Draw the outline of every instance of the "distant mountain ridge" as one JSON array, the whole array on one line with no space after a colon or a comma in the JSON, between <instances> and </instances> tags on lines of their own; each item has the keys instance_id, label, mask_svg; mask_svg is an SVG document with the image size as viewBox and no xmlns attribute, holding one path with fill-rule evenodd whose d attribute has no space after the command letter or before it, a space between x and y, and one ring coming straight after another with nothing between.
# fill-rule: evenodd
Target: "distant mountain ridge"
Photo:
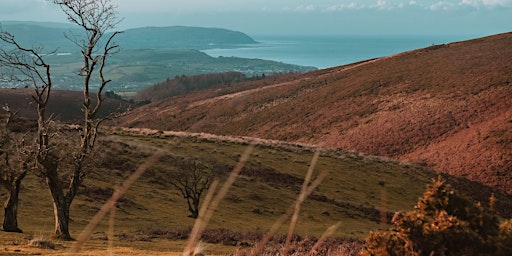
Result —
<instances>
[{"instance_id":1,"label":"distant mountain ridge","mask_svg":"<svg viewBox=\"0 0 512 256\"><path fill-rule=\"evenodd\" d=\"M241 45L257 44L257 42L249 36L241 32L218 28L189 27L185 26L169 26L167 27L145 27L129 29L126 30L116 38L116 42L124 49L186 49L201 50L213 48L229 48ZM66 38L65 34L72 34L79 35L83 32L76 27L66 23L6 21L0 21L3 29L13 34L24 45L44 46L45 50L52 51L56 49L60 52L73 52L77 51L76 45Z\"/></svg>"},{"instance_id":2,"label":"distant mountain ridge","mask_svg":"<svg viewBox=\"0 0 512 256\"><path fill-rule=\"evenodd\" d=\"M287 81L261 80L259 85L245 86L239 85L243 90L227 91L211 90L153 103L135 110L119 120L119 125L166 130L172 130L255 137L293 142L299 142L335 148L340 148L422 164L443 172L495 187L512 194L512 96L512 46L512 32L467 41L433 46L396 55L308 73Z\"/></svg>"},{"instance_id":3,"label":"distant mountain ridge","mask_svg":"<svg viewBox=\"0 0 512 256\"><path fill-rule=\"evenodd\" d=\"M214 48L228 48L235 47L239 45L254 44L258 43L249 36L241 32L218 28L189 27L183 26L170 26L168 27L148 27L129 29L124 31L119 37L119 43L123 48L130 49L193 49L200 50Z\"/></svg>"},{"instance_id":4,"label":"distant mountain ridge","mask_svg":"<svg viewBox=\"0 0 512 256\"><path fill-rule=\"evenodd\" d=\"M246 47L257 44L255 40L243 33L226 29L176 26L168 27L148 27L129 29L118 35L114 40L120 47L120 51L109 58L106 75L112 81L110 89L117 92L136 91L175 76L218 73L235 71L243 73L249 77L257 75L278 73L301 72L317 70L313 67L308 67L267 60L230 57L221 57L215 58L200 51L211 48L233 48L242 46ZM53 78L55 87L60 89L75 90L81 88L81 78L77 74L82 64L78 47L64 35L80 35L84 33L75 26L64 23L30 22L19 22L7 21L0 23L3 30L12 33L18 42L25 47L42 48L42 51L62 53L46 55L47 62L51 65ZM0 87L6 88L23 87L15 83L0 83Z\"/></svg>"}]
</instances>

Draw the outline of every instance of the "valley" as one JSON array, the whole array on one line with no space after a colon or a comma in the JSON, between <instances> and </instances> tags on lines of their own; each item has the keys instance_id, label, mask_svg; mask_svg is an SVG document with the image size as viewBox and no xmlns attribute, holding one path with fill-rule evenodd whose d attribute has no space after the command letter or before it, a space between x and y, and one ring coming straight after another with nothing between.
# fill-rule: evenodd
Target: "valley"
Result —
<instances>
[{"instance_id":1,"label":"valley","mask_svg":"<svg viewBox=\"0 0 512 256\"><path fill-rule=\"evenodd\" d=\"M301 205L293 242L298 249L302 243L317 241L329 227L338 226L324 246L356 256L370 232L390 228L395 217L414 208L428 184L440 176L465 198L499 217L499 221L511 218L512 200L512 70L510 65L512 32L428 47L394 55L321 70L298 66L288 72L275 72L292 67L286 64L226 57L212 58L196 49L130 49L113 56L107 72L117 82L111 89L127 92L124 99L110 90L98 118L103 118L97 146L88 163L87 179L78 188L79 192L71 207L71 235L77 239L91 221L135 174L141 174L99 222L84 242L82 256L109 252L121 255L180 255L196 221L188 216L191 208L175 184L174 175L180 168L175 159L185 158L194 163L204 163L219 171L217 178L221 185L233 182L206 226L202 237L205 254L228 255L253 248L276 223L280 224L267 249L274 250L281 246L290 223L291 209ZM40 173L31 170L23 181L19 209L19 225L24 234L0 233L0 243L7 255L69 255L76 242L52 239L53 211L51 197ZM82 111L86 103L79 101L81 91L52 90L52 99L46 109L61 158L58 168L67 168L74 155L59 146L83 139L70 136L81 128L74 124L82 122ZM15 114L12 132L22 140L37 127L33 88L1 88L0 103ZM71 58L73 54L49 56L60 60L55 69L63 83L74 84L65 75L80 65ZM317 185L302 204L296 204L302 188ZM195 73L199 70L217 73L208 75L185 75L187 66ZM238 175L232 175L244 158L244 152L250 152ZM32 244L39 239L53 245L47 248ZM175 65L181 70L171 73L168 68ZM159 39L147 43L158 48ZM308 169L313 170L311 180L306 179ZM141 81L135 88L127 86L134 81ZM6 198L8 193L2 189L0 197ZM247 76L248 69L254 71L254 77ZM235 32L236 38L249 39ZM2 124L11 118L3 115ZM131 36L140 39L139 31Z\"/></svg>"}]
</instances>

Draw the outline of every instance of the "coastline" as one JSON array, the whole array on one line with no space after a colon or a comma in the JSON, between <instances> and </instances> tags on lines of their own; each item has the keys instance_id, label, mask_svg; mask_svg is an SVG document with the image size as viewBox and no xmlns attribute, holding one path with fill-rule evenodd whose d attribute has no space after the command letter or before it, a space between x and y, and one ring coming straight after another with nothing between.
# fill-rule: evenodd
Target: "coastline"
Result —
<instances>
[{"instance_id":1,"label":"coastline","mask_svg":"<svg viewBox=\"0 0 512 256\"><path fill-rule=\"evenodd\" d=\"M244 45L238 48L214 48L201 51L213 57L237 57L263 59L304 66L312 66L321 69L353 63L369 59L383 57L407 51L426 47L436 44L443 44L470 39L477 36L459 35L412 35L384 36L380 35L330 36L301 36L295 35L291 36L271 35L258 35L253 37L259 44Z\"/></svg>"}]
</instances>

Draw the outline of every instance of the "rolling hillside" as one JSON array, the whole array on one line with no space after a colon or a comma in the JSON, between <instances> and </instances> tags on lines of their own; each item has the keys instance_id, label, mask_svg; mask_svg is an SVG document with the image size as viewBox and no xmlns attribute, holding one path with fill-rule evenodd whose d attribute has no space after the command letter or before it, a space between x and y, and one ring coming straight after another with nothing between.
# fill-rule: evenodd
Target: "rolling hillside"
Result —
<instances>
[{"instance_id":1,"label":"rolling hillside","mask_svg":"<svg viewBox=\"0 0 512 256\"><path fill-rule=\"evenodd\" d=\"M278 82L256 86L240 86L243 90L231 91L219 96L219 90L205 91L161 101L137 109L117 121L118 125L168 130L176 130L227 135L239 135L313 144L331 148L340 148L422 164L442 172L463 177L512 193L512 96L512 32L467 41L429 47L396 55L309 73L290 81Z\"/></svg>"},{"instance_id":2,"label":"rolling hillside","mask_svg":"<svg viewBox=\"0 0 512 256\"><path fill-rule=\"evenodd\" d=\"M212 57L201 51L205 49L220 48L252 47L258 44L255 40L243 33L225 29L177 26L168 27L147 27L128 29L116 37L114 42L120 46L120 51L110 57L106 69L107 78L112 80L108 89L118 92L134 92L169 78L184 75L209 74L214 73L236 71L244 73L249 77L264 74L313 71L316 67L307 67L268 60L230 57ZM13 34L20 44L26 47L41 48L42 52L52 52L44 58L51 66L55 88L67 90L80 90L82 85L82 79L76 75L82 65L79 48L64 35L82 35L83 31L74 26L64 23L26 22L0 21L0 29ZM14 82L0 81L0 88L16 88L24 86ZM99 82L93 79L93 84Z\"/></svg>"},{"instance_id":3,"label":"rolling hillside","mask_svg":"<svg viewBox=\"0 0 512 256\"><path fill-rule=\"evenodd\" d=\"M83 119L82 104L83 97L82 92L76 91L67 91L53 90L52 92L51 99L48 104L46 112L53 120L68 123L79 122ZM32 98L34 91L31 89L8 89L0 88L0 104L2 107L6 105L9 106L10 110L17 113L16 115L20 117L28 118L33 120L37 120L37 114L35 102ZM131 107L131 104L124 101L106 98L102 105L99 115L103 117L115 113L120 113L125 111ZM95 96L91 97L91 101L95 103ZM0 110L1 115L5 114L4 110Z\"/></svg>"},{"instance_id":4,"label":"rolling hillside","mask_svg":"<svg viewBox=\"0 0 512 256\"><path fill-rule=\"evenodd\" d=\"M235 47L241 45L246 45L257 44L256 40L241 32L218 28L187 27L185 26L172 26L168 27L146 27L129 29L119 36L119 44L126 49L193 49L200 50L213 48Z\"/></svg>"},{"instance_id":5,"label":"rolling hillside","mask_svg":"<svg viewBox=\"0 0 512 256\"><path fill-rule=\"evenodd\" d=\"M242 45L258 44L255 40L241 32L224 29L216 28L188 27L184 26L169 26L167 27L145 27L128 29L121 34L117 39L117 43L124 49L189 49L200 50L212 48L234 47ZM58 48L58 52L69 52L73 53L79 50L74 43L64 36L66 34L80 35L84 33L76 26L66 23L6 21L0 21L3 30L12 33L19 41L22 45L37 46L44 46L44 50L53 51Z\"/></svg>"},{"instance_id":6,"label":"rolling hillside","mask_svg":"<svg viewBox=\"0 0 512 256\"><path fill-rule=\"evenodd\" d=\"M256 142L255 148L241 172L209 223L203 238L207 255L227 255L243 247L252 247L287 210L298 195L314 151L320 151L320 156L315 166L314 179L323 173L327 176L302 205L295 233L300 237L318 237L330 226L338 222L342 224L331 237L342 239L333 244L339 246L344 239L351 241L366 237L369 231L384 227L396 211L405 211L412 208L428 182L437 175L419 166L409 165L374 157L368 157L357 153L261 140L214 136L201 134L183 134L135 129L105 129L99 141L98 154L94 156L94 164L71 207L71 235L76 238L111 195L146 160L157 151L167 152L155 164L150 166L116 204L116 211L101 221L85 244L84 253L72 255L103 255L110 249L117 255L180 255L195 219L188 217L186 200L170 183L173 166L172 156L191 156L206 162L212 161L223 168L227 175L234 167L250 141ZM41 178L32 174L23 179L19 210L19 224L25 234L0 232L0 243L3 253L10 255L71 255L70 249L74 241L60 241L51 239L53 218L50 196ZM446 179L459 191L486 206L493 190L466 180L446 175ZM502 217L509 218L512 197L501 193L494 193L497 199L496 210ZM54 244L54 249L37 247L29 242L37 239L47 240ZM109 224L115 224L112 236L114 248L108 246ZM278 234L286 234L288 223L284 223ZM0 189L0 197L5 198L7 192ZM65 126L60 130L68 137ZM27 125L26 120L19 125Z\"/></svg>"}]
</instances>

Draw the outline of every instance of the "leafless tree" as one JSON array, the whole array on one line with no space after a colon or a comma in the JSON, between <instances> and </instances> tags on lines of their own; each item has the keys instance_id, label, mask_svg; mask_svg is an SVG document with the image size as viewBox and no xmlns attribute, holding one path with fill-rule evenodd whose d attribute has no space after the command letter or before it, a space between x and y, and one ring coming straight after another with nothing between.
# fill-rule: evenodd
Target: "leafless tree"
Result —
<instances>
[{"instance_id":1,"label":"leafless tree","mask_svg":"<svg viewBox=\"0 0 512 256\"><path fill-rule=\"evenodd\" d=\"M173 170L169 176L169 181L181 194L187 201L188 209L190 213L189 217L193 218L197 218L199 213L200 199L204 192L208 190L213 181L222 174L222 167L207 163L197 159L182 157L173 157L172 164Z\"/></svg>"},{"instance_id":2,"label":"leafless tree","mask_svg":"<svg viewBox=\"0 0 512 256\"><path fill-rule=\"evenodd\" d=\"M8 193L4 203L4 215L2 229L7 232L23 232L18 226L17 209L18 211L19 194L22 181L32 167L34 163L31 155L32 151L29 146L25 144L26 140L26 134L16 134L12 133L10 128L12 121L16 114L10 110L8 106L4 106L3 109L7 112L0 134L0 185L6 189Z\"/></svg>"},{"instance_id":3,"label":"leafless tree","mask_svg":"<svg viewBox=\"0 0 512 256\"><path fill-rule=\"evenodd\" d=\"M50 65L46 63L40 49L32 49L21 46L10 33L1 30L0 39L9 46L0 52L0 64L10 69L11 78L30 84L35 90L33 98L37 105L38 116L37 147L37 160L41 174L44 176L53 201L55 220L55 237L66 240L72 239L69 231L70 207L72 202L77 194L77 190L86 176L88 170L87 165L88 157L94 149L99 127L102 120L97 117L103 101L102 93L110 81L104 77L104 70L108 57L118 50L118 45L112 41L120 32L111 32L120 21L117 17L116 6L111 4L111 0L50 0L55 4L59 6L66 15L68 20L82 29L83 33L65 35L80 48L83 65L77 73L83 80L83 97L82 101L83 117L81 128L76 130L79 134L80 140L78 149L73 155L72 165L59 168L61 157L55 147L55 143L51 143L52 133L45 113L52 89L52 81ZM95 101L91 100L92 86L95 77L99 84L95 96ZM64 177L70 177L66 181Z\"/></svg>"},{"instance_id":4,"label":"leafless tree","mask_svg":"<svg viewBox=\"0 0 512 256\"><path fill-rule=\"evenodd\" d=\"M73 41L80 49L83 60L83 65L78 74L83 78L83 108L84 117L81 129L77 129L80 133L80 146L78 151L75 155L71 178L66 193L61 186L61 181L58 173L48 173L46 177L54 202L56 222L56 236L65 239L71 238L69 232L69 209L79 187L86 175L88 170L85 165L89 156L94 148L101 120L97 116L103 101L102 93L110 81L103 76L107 58L118 50L118 45L112 41L120 32L106 33L115 28L120 21L117 17L116 6L111 4L110 0L53 0L54 3L60 6L70 22L77 25L84 30L85 35L68 35L69 39ZM93 76L99 77L99 85L95 94L96 102L92 102L90 96Z\"/></svg>"},{"instance_id":5,"label":"leafless tree","mask_svg":"<svg viewBox=\"0 0 512 256\"><path fill-rule=\"evenodd\" d=\"M16 41L13 35L0 28L0 40L3 44L0 50L0 68L2 80L9 80L33 86L34 90L33 98L37 105L38 119L37 143L37 151L42 154L38 154L38 160L49 144L48 143L46 131L48 130L45 113L46 106L50 97L51 85L50 67L44 60L41 48L34 49L30 48L25 48ZM12 148L6 149L10 152L4 152L3 158L4 166L4 184L10 191L10 198L7 199L6 210L6 216L4 216L4 221L6 226L10 226L14 230L19 230L13 226L17 224L17 202L20 185L22 180L27 173L22 169L20 170L13 168L14 165L11 158ZM9 133L8 127L12 118L12 114L9 114L4 132ZM4 145L11 144L14 140L7 138ZM8 228L4 226L4 229Z\"/></svg>"}]
</instances>

